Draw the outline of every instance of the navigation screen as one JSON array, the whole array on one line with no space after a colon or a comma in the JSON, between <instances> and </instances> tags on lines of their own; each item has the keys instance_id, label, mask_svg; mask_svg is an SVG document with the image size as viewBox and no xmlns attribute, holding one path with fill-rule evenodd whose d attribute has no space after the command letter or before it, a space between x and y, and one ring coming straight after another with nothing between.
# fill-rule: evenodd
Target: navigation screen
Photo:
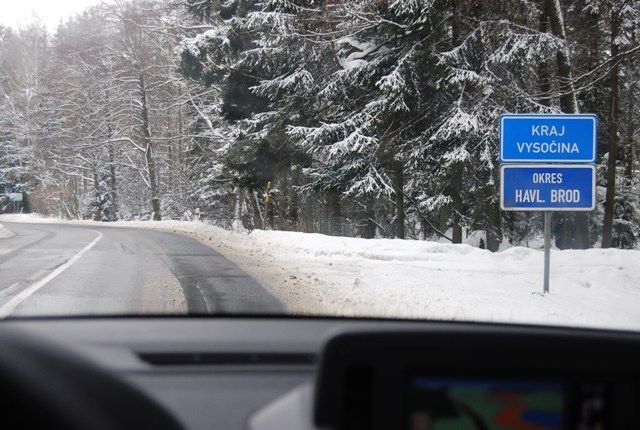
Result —
<instances>
[{"instance_id":1,"label":"navigation screen","mask_svg":"<svg viewBox=\"0 0 640 430\"><path fill-rule=\"evenodd\" d=\"M409 430L561 430L563 426L563 409L564 403L563 384L553 382L463 379L415 378L411 381L409 403Z\"/></svg>"}]
</instances>

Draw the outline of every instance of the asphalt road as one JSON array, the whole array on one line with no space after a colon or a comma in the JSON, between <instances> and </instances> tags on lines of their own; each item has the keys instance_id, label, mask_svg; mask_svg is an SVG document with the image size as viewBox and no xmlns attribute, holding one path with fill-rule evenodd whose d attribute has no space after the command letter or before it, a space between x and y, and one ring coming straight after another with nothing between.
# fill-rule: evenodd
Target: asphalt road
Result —
<instances>
[{"instance_id":1,"label":"asphalt road","mask_svg":"<svg viewBox=\"0 0 640 430\"><path fill-rule=\"evenodd\" d=\"M152 230L110 227L76 226L61 224L29 224L1 222L5 227L15 233L14 237L0 240L0 317L41 315L156 314L277 313L284 312L284 305L232 262L216 251L182 235Z\"/></svg>"}]
</instances>

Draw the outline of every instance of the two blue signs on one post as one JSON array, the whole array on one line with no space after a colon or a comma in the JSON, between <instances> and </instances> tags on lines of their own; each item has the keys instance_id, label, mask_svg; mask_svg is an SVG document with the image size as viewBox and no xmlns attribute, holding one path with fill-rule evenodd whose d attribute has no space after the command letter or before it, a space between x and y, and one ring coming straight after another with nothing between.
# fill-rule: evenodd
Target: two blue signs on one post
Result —
<instances>
[{"instance_id":1,"label":"two blue signs on one post","mask_svg":"<svg viewBox=\"0 0 640 430\"><path fill-rule=\"evenodd\" d=\"M591 165L572 165L568 164L556 165L544 164L540 165L502 165L501 170L501 209L508 210L555 211L589 211L594 209L595 201L595 168Z\"/></svg>"},{"instance_id":2,"label":"two blue signs on one post","mask_svg":"<svg viewBox=\"0 0 640 430\"><path fill-rule=\"evenodd\" d=\"M596 156L597 126L597 119L595 115L502 115L500 119L500 160L503 164L501 168L501 206L503 210L540 211L589 211L595 208L595 169L593 165Z\"/></svg>"}]
</instances>

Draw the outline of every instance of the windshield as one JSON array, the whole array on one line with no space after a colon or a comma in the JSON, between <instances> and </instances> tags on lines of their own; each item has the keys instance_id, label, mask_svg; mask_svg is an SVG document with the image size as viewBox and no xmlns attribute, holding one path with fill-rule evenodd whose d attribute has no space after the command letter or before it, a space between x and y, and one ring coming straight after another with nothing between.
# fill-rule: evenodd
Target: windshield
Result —
<instances>
[{"instance_id":1,"label":"windshield","mask_svg":"<svg viewBox=\"0 0 640 430\"><path fill-rule=\"evenodd\" d=\"M0 30L0 317L103 315L279 315L346 316L541 324L639 330L640 321L640 2L634 0L423 0L79 0L67 1L26 0L2 4Z\"/></svg>"}]
</instances>

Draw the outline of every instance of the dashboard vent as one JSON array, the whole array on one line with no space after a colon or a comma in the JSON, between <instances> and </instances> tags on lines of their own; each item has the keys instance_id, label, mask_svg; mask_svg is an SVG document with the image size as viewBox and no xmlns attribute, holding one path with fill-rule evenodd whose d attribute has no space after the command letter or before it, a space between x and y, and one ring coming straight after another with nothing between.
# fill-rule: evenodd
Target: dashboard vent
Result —
<instances>
[{"instance_id":1,"label":"dashboard vent","mask_svg":"<svg viewBox=\"0 0 640 430\"><path fill-rule=\"evenodd\" d=\"M207 352L203 353L154 353L138 353L140 359L155 366L178 366L201 365L312 365L316 363L316 358L315 354L303 353L214 353Z\"/></svg>"}]
</instances>

